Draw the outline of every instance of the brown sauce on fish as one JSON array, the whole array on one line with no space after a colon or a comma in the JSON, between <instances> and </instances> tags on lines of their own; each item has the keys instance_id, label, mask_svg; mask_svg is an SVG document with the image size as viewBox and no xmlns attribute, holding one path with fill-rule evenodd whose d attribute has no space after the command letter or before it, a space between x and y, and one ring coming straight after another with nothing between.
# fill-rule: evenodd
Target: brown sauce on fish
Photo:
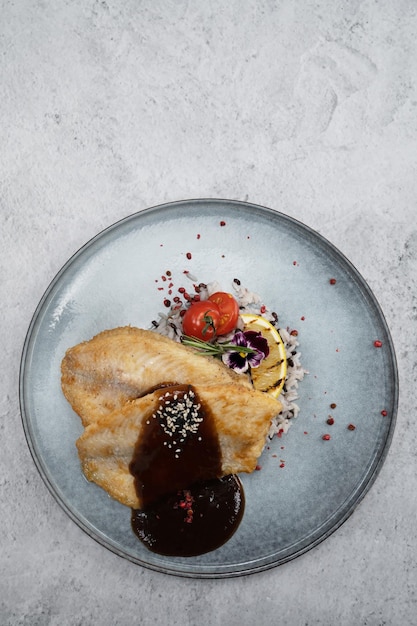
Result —
<instances>
[{"instance_id":1,"label":"brown sauce on fish","mask_svg":"<svg viewBox=\"0 0 417 626\"><path fill-rule=\"evenodd\" d=\"M243 517L244 499L242 486L238 478L234 476L206 480L206 476L221 477L221 451L213 419L208 408L202 404L191 385L176 385L159 389L159 407L146 423L137 442L133 458L130 464L130 472L134 477L136 492L143 505L141 509L132 511L132 527L137 536L148 548L156 553L173 556L193 556L213 550L225 543L235 531Z\"/></svg>"}]
</instances>

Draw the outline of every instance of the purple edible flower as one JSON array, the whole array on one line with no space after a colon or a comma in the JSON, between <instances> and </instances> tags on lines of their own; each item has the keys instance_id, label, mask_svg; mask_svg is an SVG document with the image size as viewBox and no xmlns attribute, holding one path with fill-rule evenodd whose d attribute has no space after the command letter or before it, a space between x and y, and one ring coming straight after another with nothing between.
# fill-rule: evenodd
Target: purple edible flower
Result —
<instances>
[{"instance_id":1,"label":"purple edible flower","mask_svg":"<svg viewBox=\"0 0 417 626\"><path fill-rule=\"evenodd\" d=\"M264 358L268 357L269 351L268 341L263 337L261 333L256 331L237 331L230 343L244 349L240 352L239 350L231 350L222 355L222 359L225 364L239 373L245 373L251 368L258 367Z\"/></svg>"}]
</instances>

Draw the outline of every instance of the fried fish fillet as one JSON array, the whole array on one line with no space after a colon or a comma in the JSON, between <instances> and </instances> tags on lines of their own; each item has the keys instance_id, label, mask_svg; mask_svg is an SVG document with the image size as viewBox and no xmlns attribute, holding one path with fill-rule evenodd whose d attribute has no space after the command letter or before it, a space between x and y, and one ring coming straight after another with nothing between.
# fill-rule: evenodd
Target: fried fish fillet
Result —
<instances>
[{"instance_id":1,"label":"fried fish fillet","mask_svg":"<svg viewBox=\"0 0 417 626\"><path fill-rule=\"evenodd\" d=\"M140 508L141 503L135 489L134 478L129 469L137 443L147 423L151 420L160 405L161 390L157 390L134 400L125 403L120 409L101 417L86 427L84 433L76 442L83 472L87 478L107 491L114 499L131 508ZM272 418L281 410L281 405L277 400L268 395L231 381L224 383L202 384L192 385L203 406L208 407L216 429L221 453L221 475L235 474L242 472L252 472L263 449ZM193 483L193 468L190 466L190 483ZM218 476L199 476L199 479L210 479ZM197 360L203 358L196 354Z\"/></svg>"},{"instance_id":2,"label":"fried fish fillet","mask_svg":"<svg viewBox=\"0 0 417 626\"><path fill-rule=\"evenodd\" d=\"M90 340L79 344L67 351L61 366L61 380L63 393L85 426L123 407L126 402L139 397L162 384L184 383L189 384L213 384L234 382L247 388L252 388L247 378L237 374L212 357L200 355L194 350L149 330L127 326L101 332Z\"/></svg>"}]
</instances>

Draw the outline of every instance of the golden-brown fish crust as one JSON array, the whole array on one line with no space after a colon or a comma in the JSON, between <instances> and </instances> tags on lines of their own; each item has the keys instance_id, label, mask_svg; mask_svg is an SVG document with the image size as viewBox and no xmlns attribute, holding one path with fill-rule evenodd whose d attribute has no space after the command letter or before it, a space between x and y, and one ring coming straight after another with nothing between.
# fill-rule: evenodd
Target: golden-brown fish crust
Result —
<instances>
[{"instance_id":1,"label":"golden-brown fish crust","mask_svg":"<svg viewBox=\"0 0 417 626\"><path fill-rule=\"evenodd\" d=\"M76 443L83 471L87 479L95 483L107 491L114 499L131 508L140 508L141 504L135 490L134 479L129 470L129 465L133 457L136 444L141 435L143 426L157 410L160 402L160 392L156 391L126 403L119 409L100 418L88 426ZM207 385L192 385L203 405L208 407L213 418L217 432L221 451L221 475L235 474L242 472L252 472L263 449L271 421L281 410L281 404L277 400L266 394L233 382ZM205 476L209 479L215 476Z\"/></svg>"},{"instance_id":2,"label":"golden-brown fish crust","mask_svg":"<svg viewBox=\"0 0 417 626\"><path fill-rule=\"evenodd\" d=\"M152 331L127 326L104 331L89 340L75 346L67 351L61 365L61 381L64 395L80 417L85 426L116 410L121 409L126 402L139 397L164 383L205 384L213 384L234 382L249 389L251 385L246 377L235 373L215 358L199 354L194 350Z\"/></svg>"}]
</instances>

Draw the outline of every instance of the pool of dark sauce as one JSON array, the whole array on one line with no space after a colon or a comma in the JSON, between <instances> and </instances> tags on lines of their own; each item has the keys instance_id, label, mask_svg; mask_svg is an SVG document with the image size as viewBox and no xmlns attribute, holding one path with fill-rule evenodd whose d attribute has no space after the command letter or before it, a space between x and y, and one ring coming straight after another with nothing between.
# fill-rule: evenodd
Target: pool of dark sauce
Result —
<instances>
[{"instance_id":1,"label":"pool of dark sauce","mask_svg":"<svg viewBox=\"0 0 417 626\"><path fill-rule=\"evenodd\" d=\"M224 544L233 534L239 525L244 511L244 494L240 480L234 475L218 478L206 478L221 476L221 451L215 426L209 409L201 402L191 385L171 385L155 391L159 397L159 407L147 421L137 442L129 470L134 477L136 491L143 508L132 510L131 521L133 530L139 539L154 553L171 556L194 556L214 550Z\"/></svg>"}]
</instances>

